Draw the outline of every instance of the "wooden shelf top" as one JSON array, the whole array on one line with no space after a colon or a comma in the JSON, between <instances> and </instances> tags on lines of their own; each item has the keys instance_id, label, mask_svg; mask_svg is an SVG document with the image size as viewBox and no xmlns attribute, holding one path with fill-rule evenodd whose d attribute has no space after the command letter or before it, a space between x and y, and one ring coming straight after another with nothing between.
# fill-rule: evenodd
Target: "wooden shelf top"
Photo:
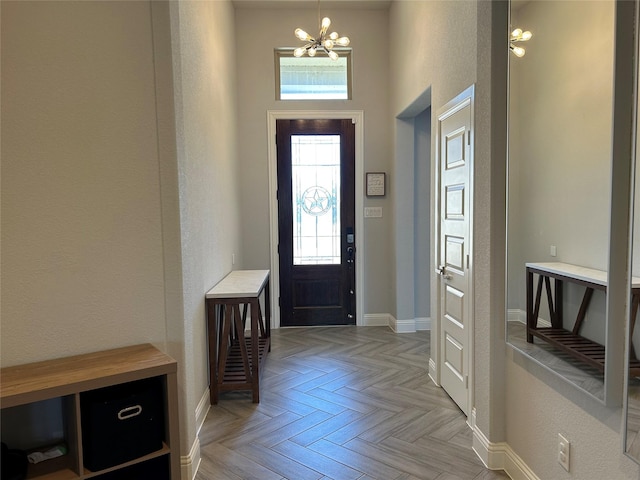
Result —
<instances>
[{"instance_id":1,"label":"wooden shelf top","mask_svg":"<svg viewBox=\"0 0 640 480\"><path fill-rule=\"evenodd\" d=\"M143 344L86 354L3 368L0 371L0 406L4 408L62 396L153 376L174 373L178 370L176 361L150 344Z\"/></svg>"}]
</instances>

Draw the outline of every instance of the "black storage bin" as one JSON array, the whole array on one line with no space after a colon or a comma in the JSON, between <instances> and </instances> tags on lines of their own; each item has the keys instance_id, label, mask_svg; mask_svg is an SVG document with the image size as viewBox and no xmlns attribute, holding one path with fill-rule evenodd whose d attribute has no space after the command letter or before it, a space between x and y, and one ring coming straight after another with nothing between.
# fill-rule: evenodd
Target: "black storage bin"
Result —
<instances>
[{"instance_id":1,"label":"black storage bin","mask_svg":"<svg viewBox=\"0 0 640 480\"><path fill-rule=\"evenodd\" d=\"M92 471L97 471L127 462L161 449L164 436L164 397L161 377L147 379L104 388L82 393L80 398L81 404L82 438L84 467Z\"/></svg>"}]
</instances>

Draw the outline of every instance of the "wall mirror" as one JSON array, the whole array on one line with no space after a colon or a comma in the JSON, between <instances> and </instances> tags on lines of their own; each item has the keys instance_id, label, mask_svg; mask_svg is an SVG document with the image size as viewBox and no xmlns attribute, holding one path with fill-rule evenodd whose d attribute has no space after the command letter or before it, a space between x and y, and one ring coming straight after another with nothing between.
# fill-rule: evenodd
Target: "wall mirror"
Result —
<instances>
[{"instance_id":1,"label":"wall mirror","mask_svg":"<svg viewBox=\"0 0 640 480\"><path fill-rule=\"evenodd\" d=\"M637 316L638 304L640 297L640 176L638 169L638 156L640 152L638 145L639 129L636 133L636 158L634 186L632 233L632 268L631 291L629 305L628 343L631 354L627 366L628 375L627 380L627 393L625 405L625 453L640 464L640 370L637 364L633 364L632 359L636 358L636 352L640 352L640 333L635 327Z\"/></svg>"},{"instance_id":2,"label":"wall mirror","mask_svg":"<svg viewBox=\"0 0 640 480\"><path fill-rule=\"evenodd\" d=\"M576 2L572 1L511 1L510 6L510 26L532 32L531 40L515 44L526 49L523 57L509 53L509 111L507 267L507 342L514 348L603 403L608 403L604 364L607 335L607 295L611 217L612 145L616 3L611 1Z\"/></svg>"},{"instance_id":3,"label":"wall mirror","mask_svg":"<svg viewBox=\"0 0 640 480\"><path fill-rule=\"evenodd\" d=\"M626 379L624 447L625 454L640 464L640 365L634 361L637 357L635 353L640 352L640 329L635 329L640 301L640 124L639 120L640 110L640 71L636 65L636 75L635 80L636 90L635 113L636 124L635 137L635 155L632 193L630 203L632 208L631 217L630 240L631 272L629 294L627 301L628 308L627 319L627 344L630 355L626 359ZM635 13L636 25L640 22L640 12L636 9ZM640 39L636 37L636 56L640 50Z\"/></svg>"}]
</instances>

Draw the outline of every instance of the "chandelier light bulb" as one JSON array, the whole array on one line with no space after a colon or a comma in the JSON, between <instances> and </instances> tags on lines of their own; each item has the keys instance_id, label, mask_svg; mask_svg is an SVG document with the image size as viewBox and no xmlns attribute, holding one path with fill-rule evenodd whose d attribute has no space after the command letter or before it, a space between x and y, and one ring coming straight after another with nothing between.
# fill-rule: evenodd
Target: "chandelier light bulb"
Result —
<instances>
[{"instance_id":1,"label":"chandelier light bulb","mask_svg":"<svg viewBox=\"0 0 640 480\"><path fill-rule=\"evenodd\" d=\"M331 21L329 17L325 17L322 19L321 28L324 29L326 31L330 25L331 23Z\"/></svg>"},{"instance_id":2,"label":"chandelier light bulb","mask_svg":"<svg viewBox=\"0 0 640 480\"><path fill-rule=\"evenodd\" d=\"M347 46L350 44L350 40L349 38L345 36L346 37L341 37L335 40L335 44L342 46Z\"/></svg>"},{"instance_id":3,"label":"chandelier light bulb","mask_svg":"<svg viewBox=\"0 0 640 480\"><path fill-rule=\"evenodd\" d=\"M521 36L523 32L522 29L518 28L517 28L513 30L511 34L512 38L515 38L513 39L520 37L520 34Z\"/></svg>"},{"instance_id":4,"label":"chandelier light bulb","mask_svg":"<svg viewBox=\"0 0 640 480\"><path fill-rule=\"evenodd\" d=\"M532 33L529 31L524 31L520 37L520 40L523 41L527 41L532 38Z\"/></svg>"},{"instance_id":5,"label":"chandelier light bulb","mask_svg":"<svg viewBox=\"0 0 640 480\"><path fill-rule=\"evenodd\" d=\"M311 57L315 57L317 51L315 47L310 47L307 52L310 58Z\"/></svg>"},{"instance_id":6,"label":"chandelier light bulb","mask_svg":"<svg viewBox=\"0 0 640 480\"><path fill-rule=\"evenodd\" d=\"M329 57L333 60L337 60L339 56L338 55L335 51L332 50L328 52Z\"/></svg>"},{"instance_id":7,"label":"chandelier light bulb","mask_svg":"<svg viewBox=\"0 0 640 480\"><path fill-rule=\"evenodd\" d=\"M335 41L336 40L338 39L339 35L338 33L334 31L329 36L330 39Z\"/></svg>"},{"instance_id":8,"label":"chandelier light bulb","mask_svg":"<svg viewBox=\"0 0 640 480\"><path fill-rule=\"evenodd\" d=\"M518 57L523 57L525 54L525 49L521 47L513 46L511 46L511 49L514 54Z\"/></svg>"},{"instance_id":9,"label":"chandelier light bulb","mask_svg":"<svg viewBox=\"0 0 640 480\"><path fill-rule=\"evenodd\" d=\"M304 55L306 49L303 47L298 47L300 48L296 48L293 53L295 57L300 57Z\"/></svg>"},{"instance_id":10,"label":"chandelier light bulb","mask_svg":"<svg viewBox=\"0 0 640 480\"><path fill-rule=\"evenodd\" d=\"M304 41L308 41L313 40L311 36L305 31L299 28L295 29L295 34L297 38Z\"/></svg>"},{"instance_id":11,"label":"chandelier light bulb","mask_svg":"<svg viewBox=\"0 0 640 480\"><path fill-rule=\"evenodd\" d=\"M333 49L334 45L334 42L330 39L326 39L323 44L325 48L329 50Z\"/></svg>"}]
</instances>

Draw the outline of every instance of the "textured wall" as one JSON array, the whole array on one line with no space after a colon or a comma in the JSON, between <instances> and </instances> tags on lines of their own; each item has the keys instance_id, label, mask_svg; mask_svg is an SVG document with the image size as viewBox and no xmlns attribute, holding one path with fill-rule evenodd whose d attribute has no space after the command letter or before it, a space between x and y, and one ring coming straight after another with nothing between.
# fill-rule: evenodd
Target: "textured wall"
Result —
<instances>
[{"instance_id":1,"label":"textured wall","mask_svg":"<svg viewBox=\"0 0 640 480\"><path fill-rule=\"evenodd\" d=\"M235 49L229 39L234 38L233 8L229 2L180 1L171 4L171 25L172 31L180 213L182 272L184 311L184 356L181 370L184 376L182 441L184 454L196 438L195 412L199 401L208 388L208 362L204 294L232 270L232 254L240 251L236 141L236 120Z\"/></svg>"},{"instance_id":2,"label":"textured wall","mask_svg":"<svg viewBox=\"0 0 640 480\"><path fill-rule=\"evenodd\" d=\"M164 279L151 22L148 2L54 2L2 2L2 313L1 358L4 366L144 342L165 343Z\"/></svg>"},{"instance_id":3,"label":"textured wall","mask_svg":"<svg viewBox=\"0 0 640 480\"><path fill-rule=\"evenodd\" d=\"M388 118L388 43L386 10L352 10L340 8L334 10L321 8L321 15L331 17L333 27L342 35L349 35L353 49L353 99L336 101L275 101L274 48L300 46L293 33L297 26L312 32L316 31L317 15L315 8L299 9L291 7L284 9L238 8L236 12L236 35L238 62L238 124L241 137L238 148L243 190L241 215L243 234L243 265L247 268L269 268L269 221L267 121L266 110L364 110L364 171L389 171L390 141ZM365 219L364 246L365 252L358 252L358 261L364 261L364 313L390 313L392 291L389 273L392 261L389 243L391 212L388 199L392 192L382 199L364 199L364 206L383 206L383 218Z\"/></svg>"}]
</instances>

